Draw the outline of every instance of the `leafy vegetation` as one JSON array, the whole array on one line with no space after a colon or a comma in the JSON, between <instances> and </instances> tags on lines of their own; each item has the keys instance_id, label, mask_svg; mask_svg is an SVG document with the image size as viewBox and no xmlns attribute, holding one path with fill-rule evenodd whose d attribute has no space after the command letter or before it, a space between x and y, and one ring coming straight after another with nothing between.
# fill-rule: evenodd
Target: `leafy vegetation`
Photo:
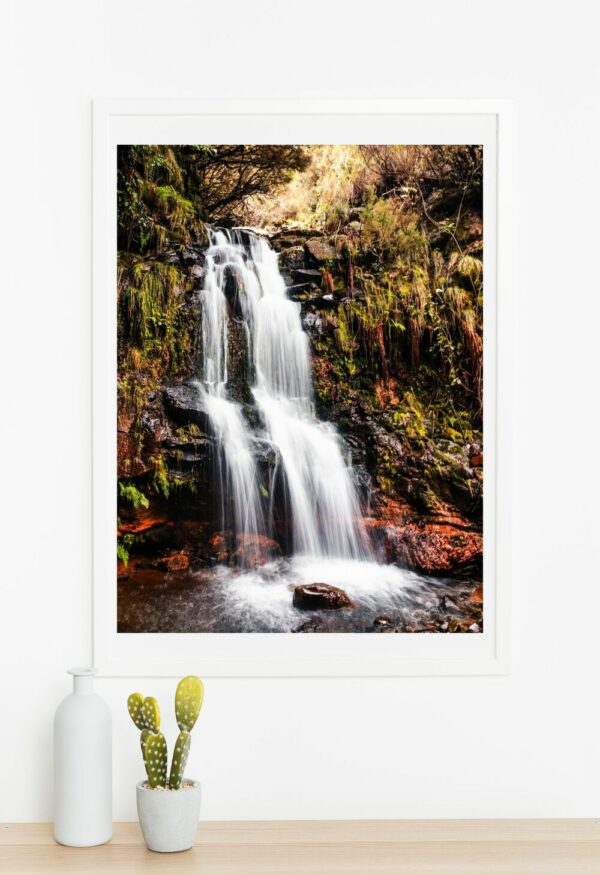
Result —
<instances>
[{"instance_id":1,"label":"leafy vegetation","mask_svg":"<svg viewBox=\"0 0 600 875\"><path fill-rule=\"evenodd\" d=\"M149 506L149 502L147 497L131 483L127 484L119 483L119 497L130 504L136 509L142 507L147 509Z\"/></svg>"},{"instance_id":2,"label":"leafy vegetation","mask_svg":"<svg viewBox=\"0 0 600 875\"><path fill-rule=\"evenodd\" d=\"M144 366L157 375L176 374L188 368L193 341L193 332L185 310L185 293L189 287L189 282L179 267L155 261L147 261L135 256L121 256L119 266L118 277L119 299L119 340L123 358L127 357L132 370L139 371Z\"/></svg>"},{"instance_id":3,"label":"leafy vegetation","mask_svg":"<svg viewBox=\"0 0 600 875\"><path fill-rule=\"evenodd\" d=\"M327 269L330 284L346 295L346 303L338 309L335 334L338 350L353 360L349 370L356 374L358 352L377 378L406 377L406 365L417 370L421 364L440 369L444 384L448 386L456 403L471 410L476 420L481 418L482 390L482 335L483 281L481 203L482 155L480 147L317 146L309 169L296 175L286 195L280 196L263 219L279 222L285 221L332 233L343 258Z\"/></svg>"},{"instance_id":4,"label":"leafy vegetation","mask_svg":"<svg viewBox=\"0 0 600 875\"><path fill-rule=\"evenodd\" d=\"M236 216L243 220L249 198L265 196L290 179L291 172L304 170L309 160L306 150L298 146L274 145L192 145L188 146L119 146L118 151L118 246L120 250L142 254L152 250L160 251L173 244L186 244L202 235L204 222L212 222Z\"/></svg>"}]
</instances>

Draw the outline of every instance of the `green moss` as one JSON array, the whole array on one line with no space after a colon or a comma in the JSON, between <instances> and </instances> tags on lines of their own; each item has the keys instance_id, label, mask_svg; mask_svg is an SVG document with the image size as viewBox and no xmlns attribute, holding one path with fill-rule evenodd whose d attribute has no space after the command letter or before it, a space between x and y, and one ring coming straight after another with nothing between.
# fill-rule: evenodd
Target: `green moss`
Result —
<instances>
[{"instance_id":1,"label":"green moss","mask_svg":"<svg viewBox=\"0 0 600 875\"><path fill-rule=\"evenodd\" d=\"M177 437L182 441L194 444L199 442L201 438L205 436L204 434L197 424L193 423L186 424L188 425L178 427L176 430Z\"/></svg>"},{"instance_id":2,"label":"green moss","mask_svg":"<svg viewBox=\"0 0 600 875\"><path fill-rule=\"evenodd\" d=\"M138 351L137 365L143 367L145 359L157 360L161 372L177 373L187 361L192 345L190 328L182 318L181 310L184 302L184 294L190 283L179 268L170 264L146 261L135 258L121 259L118 276L119 284L120 329L123 346Z\"/></svg>"},{"instance_id":3,"label":"green moss","mask_svg":"<svg viewBox=\"0 0 600 875\"><path fill-rule=\"evenodd\" d=\"M119 561L121 561L127 568L129 561L129 553L123 543L117 542L117 557Z\"/></svg>"},{"instance_id":4,"label":"green moss","mask_svg":"<svg viewBox=\"0 0 600 875\"><path fill-rule=\"evenodd\" d=\"M427 423L425 411L423 405L419 400L413 391L409 390L404 395L400 408L393 413L393 421L398 425L409 440L421 442L428 436L430 430Z\"/></svg>"},{"instance_id":5,"label":"green moss","mask_svg":"<svg viewBox=\"0 0 600 875\"><path fill-rule=\"evenodd\" d=\"M165 498L169 498L171 486L167 468L163 456L160 454L150 457L150 461L153 465L152 484L153 488L157 495L161 495Z\"/></svg>"},{"instance_id":6,"label":"green moss","mask_svg":"<svg viewBox=\"0 0 600 875\"><path fill-rule=\"evenodd\" d=\"M189 186L186 172L182 164L186 157L174 146L119 146L118 155L118 224L119 248L140 253L153 249L160 250L169 242L188 243L202 228L198 205L193 202L193 189Z\"/></svg>"},{"instance_id":7,"label":"green moss","mask_svg":"<svg viewBox=\"0 0 600 875\"><path fill-rule=\"evenodd\" d=\"M132 484L125 484L119 481L119 497L125 501L133 505L135 509L142 507L147 509L149 506L149 502L146 496Z\"/></svg>"}]
</instances>

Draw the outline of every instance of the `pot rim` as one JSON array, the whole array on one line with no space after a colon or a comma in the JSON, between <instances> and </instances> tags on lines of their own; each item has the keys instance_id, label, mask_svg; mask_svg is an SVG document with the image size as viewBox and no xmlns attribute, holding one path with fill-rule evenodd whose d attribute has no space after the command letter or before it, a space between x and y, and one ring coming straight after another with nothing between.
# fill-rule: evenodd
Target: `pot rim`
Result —
<instances>
[{"instance_id":1,"label":"pot rim","mask_svg":"<svg viewBox=\"0 0 600 875\"><path fill-rule=\"evenodd\" d=\"M186 787L175 790L169 789L169 793L177 793L186 791L192 789L198 789L201 785L199 780L191 778L185 777L181 780L192 784L192 787ZM147 778L136 783L136 789L145 792L154 792L154 788L145 785L148 783Z\"/></svg>"}]
</instances>

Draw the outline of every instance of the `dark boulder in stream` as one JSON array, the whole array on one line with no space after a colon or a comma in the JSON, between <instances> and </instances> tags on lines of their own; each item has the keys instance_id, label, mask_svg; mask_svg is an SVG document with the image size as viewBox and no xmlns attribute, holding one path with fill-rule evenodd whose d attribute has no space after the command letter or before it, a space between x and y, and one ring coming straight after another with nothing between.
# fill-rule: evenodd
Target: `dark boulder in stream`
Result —
<instances>
[{"instance_id":1,"label":"dark boulder in stream","mask_svg":"<svg viewBox=\"0 0 600 875\"><path fill-rule=\"evenodd\" d=\"M306 610L319 610L324 609L328 610L355 607L354 601L341 589L337 587L323 583L317 583L313 584L296 586L294 590L293 601L294 607Z\"/></svg>"}]
</instances>

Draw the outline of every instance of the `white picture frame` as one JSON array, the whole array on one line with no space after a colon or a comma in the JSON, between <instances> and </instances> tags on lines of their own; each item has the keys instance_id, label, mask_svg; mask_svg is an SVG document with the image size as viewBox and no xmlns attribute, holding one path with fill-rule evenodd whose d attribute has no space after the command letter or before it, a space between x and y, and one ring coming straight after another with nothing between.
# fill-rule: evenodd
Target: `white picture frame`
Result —
<instances>
[{"instance_id":1,"label":"white picture frame","mask_svg":"<svg viewBox=\"0 0 600 875\"><path fill-rule=\"evenodd\" d=\"M196 672L204 677L252 676L305 677L452 675L489 675L509 672L509 627L511 483L511 320L513 295L511 274L512 114L510 101L490 100L359 100L243 101L118 99L94 101L93 111L93 660L101 676L175 676ZM116 360L116 147L120 144L176 144L205 142L302 143L482 143L484 147L484 224L485 280L484 321L484 441L485 451L484 567L485 595L483 632L477 635L403 634L391 635L337 634L315 635L263 634L117 633L116 618Z\"/></svg>"}]
</instances>

